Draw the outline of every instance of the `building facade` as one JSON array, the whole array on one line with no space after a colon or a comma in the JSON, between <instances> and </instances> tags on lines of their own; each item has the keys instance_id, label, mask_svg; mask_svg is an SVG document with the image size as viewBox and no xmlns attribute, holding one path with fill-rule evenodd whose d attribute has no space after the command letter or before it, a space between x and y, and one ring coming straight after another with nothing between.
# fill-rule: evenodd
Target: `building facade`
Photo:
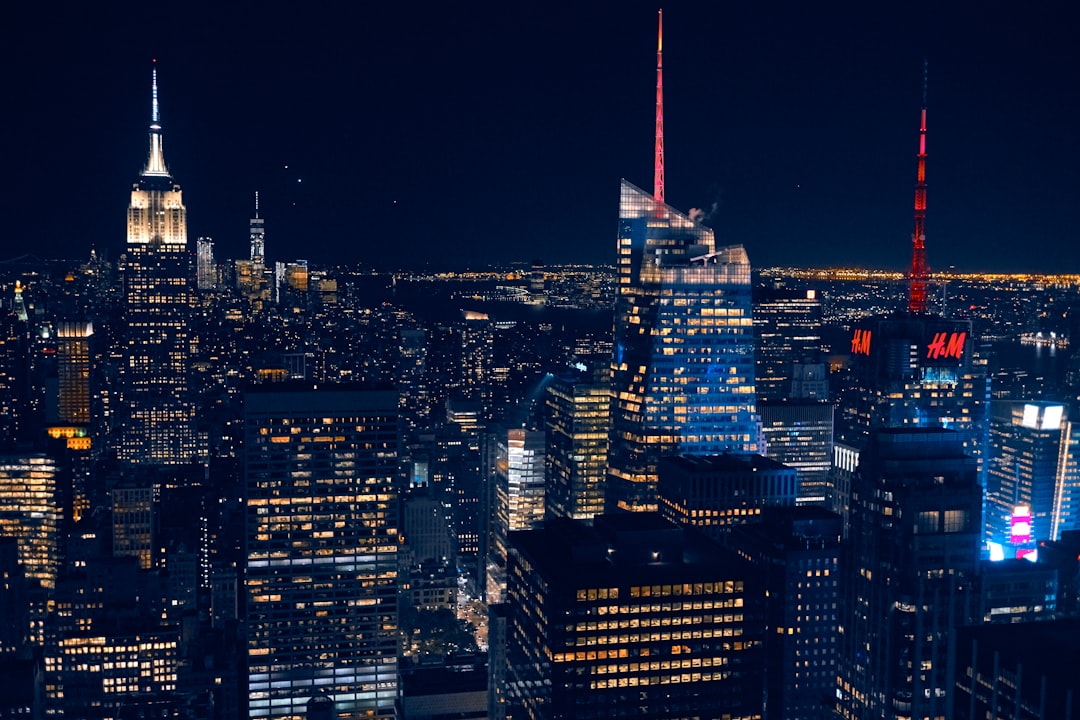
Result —
<instances>
[{"instance_id":1,"label":"building facade","mask_svg":"<svg viewBox=\"0 0 1080 720\"><path fill-rule=\"evenodd\" d=\"M545 404L547 481L546 504L547 517L572 517L576 519L588 519L604 511L604 481L606 472L609 428L610 387L605 373L582 371L575 374L568 373L555 377L547 387Z\"/></svg>"},{"instance_id":2,"label":"building facade","mask_svg":"<svg viewBox=\"0 0 1080 720\"><path fill-rule=\"evenodd\" d=\"M954 649L949 643L958 627L973 622L978 614L977 578L981 529L981 489L977 482L977 462L963 452L963 438L956 432L939 428L889 428L873 432L852 481L850 517L841 582L841 642L836 709L842 718L891 720L948 717L952 700Z\"/></svg>"},{"instance_id":3,"label":"building facade","mask_svg":"<svg viewBox=\"0 0 1080 720\"><path fill-rule=\"evenodd\" d=\"M330 387L295 386L280 390L252 391L245 396L245 444L244 469L247 492L247 638L249 718L303 717L308 701L319 695L333 702L337 718L393 718L397 687L397 654L398 530L395 479L397 471L397 394L391 391Z\"/></svg>"},{"instance_id":4,"label":"building facade","mask_svg":"<svg viewBox=\"0 0 1080 720\"><path fill-rule=\"evenodd\" d=\"M655 511L658 458L668 454L708 455L726 452L759 452L759 428L755 408L754 365L750 267L746 251L740 244L717 249L712 231L624 180L621 187L617 259L617 281L612 376L612 424L608 460L607 510Z\"/></svg>"},{"instance_id":5,"label":"building facade","mask_svg":"<svg viewBox=\"0 0 1080 720\"><path fill-rule=\"evenodd\" d=\"M124 361L120 373L122 399L121 436L118 448L119 459L133 464L150 465L185 464L198 457L194 402L189 391L190 361L194 339L189 325L193 301L191 262L188 252L186 213L180 186L174 182L164 162L155 67L149 158L132 190L127 219L127 250L121 265L124 293L125 343L122 352Z\"/></svg>"},{"instance_id":6,"label":"building facade","mask_svg":"<svg viewBox=\"0 0 1080 720\"><path fill-rule=\"evenodd\" d=\"M762 717L762 613L759 582L751 566L709 540L665 521L653 513L618 514L595 517L592 525L562 517L551 521L544 528L511 535L506 610L506 718L577 718L581 720L621 717L659 718L712 717L739 720Z\"/></svg>"}]
</instances>

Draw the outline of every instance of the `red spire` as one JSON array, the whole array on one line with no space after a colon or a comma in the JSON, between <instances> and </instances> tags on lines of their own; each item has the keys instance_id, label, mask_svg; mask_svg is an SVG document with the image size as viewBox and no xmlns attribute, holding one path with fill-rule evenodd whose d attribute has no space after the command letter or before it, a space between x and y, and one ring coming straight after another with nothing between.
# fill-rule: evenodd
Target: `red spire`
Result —
<instances>
[{"instance_id":1,"label":"red spire","mask_svg":"<svg viewBox=\"0 0 1080 720\"><path fill-rule=\"evenodd\" d=\"M926 143L926 101L927 65L924 60L924 80L919 139L919 147L914 209L913 253L910 274L910 288L909 309L910 313L923 313L926 309L926 296L929 271L926 263L925 238L926 188L925 175Z\"/></svg>"},{"instance_id":2,"label":"red spire","mask_svg":"<svg viewBox=\"0 0 1080 720\"><path fill-rule=\"evenodd\" d=\"M662 73L662 8L658 12L657 84L656 93L655 155L654 162L654 199L659 202L664 202L664 157L663 134L663 96Z\"/></svg>"}]
</instances>

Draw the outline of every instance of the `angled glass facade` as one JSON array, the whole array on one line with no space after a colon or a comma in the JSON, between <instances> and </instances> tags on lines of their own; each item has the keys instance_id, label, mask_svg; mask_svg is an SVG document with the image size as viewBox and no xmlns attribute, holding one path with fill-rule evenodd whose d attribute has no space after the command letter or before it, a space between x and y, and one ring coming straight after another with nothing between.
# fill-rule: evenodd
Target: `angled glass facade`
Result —
<instances>
[{"instance_id":1,"label":"angled glass facade","mask_svg":"<svg viewBox=\"0 0 1080 720\"><path fill-rule=\"evenodd\" d=\"M617 269L618 281L612 366L612 427L606 491L607 510L649 511L657 508L657 461L665 454L708 455L726 452L759 453L759 424L756 418L750 267L746 251L740 244L716 249L712 231L624 180L621 189Z\"/></svg>"}]
</instances>

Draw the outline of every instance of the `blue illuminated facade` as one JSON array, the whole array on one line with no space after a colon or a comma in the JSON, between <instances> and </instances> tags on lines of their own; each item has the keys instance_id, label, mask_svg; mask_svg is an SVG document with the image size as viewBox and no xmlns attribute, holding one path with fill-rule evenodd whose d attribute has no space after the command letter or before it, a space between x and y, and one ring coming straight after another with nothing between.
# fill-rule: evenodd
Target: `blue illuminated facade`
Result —
<instances>
[{"instance_id":1,"label":"blue illuminated facade","mask_svg":"<svg viewBox=\"0 0 1080 720\"><path fill-rule=\"evenodd\" d=\"M660 457L667 454L706 455L760 452L760 425L755 412L754 362L750 267L745 249L740 245L716 248L713 231L627 182L622 181L618 240L617 287L612 374L612 426L606 499L608 510L651 511L657 509L657 464Z\"/></svg>"}]
</instances>

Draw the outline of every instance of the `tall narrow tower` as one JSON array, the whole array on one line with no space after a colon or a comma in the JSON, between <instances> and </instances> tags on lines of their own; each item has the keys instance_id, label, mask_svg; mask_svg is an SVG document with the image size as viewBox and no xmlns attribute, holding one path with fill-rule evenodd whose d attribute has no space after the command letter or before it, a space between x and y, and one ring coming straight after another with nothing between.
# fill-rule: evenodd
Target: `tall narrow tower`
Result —
<instances>
[{"instance_id":1,"label":"tall narrow tower","mask_svg":"<svg viewBox=\"0 0 1080 720\"><path fill-rule=\"evenodd\" d=\"M717 246L713 231L663 201L661 94L658 81L657 106L656 185L652 196L624 180L621 187L617 256L618 289L616 299L611 384L611 427L604 503L609 510L649 511L657 509L657 468L662 454L758 453L759 426L754 401L754 368L749 261L743 245Z\"/></svg>"},{"instance_id":2,"label":"tall narrow tower","mask_svg":"<svg viewBox=\"0 0 1080 720\"><path fill-rule=\"evenodd\" d=\"M127 248L122 267L125 299L126 344L121 375L122 393L120 459L135 464L177 464L190 462L197 453L194 426L195 411L188 384L191 343L189 316L192 303L191 264L187 247L186 213L180 186L174 182L164 162L155 65L153 72L149 159L132 189L128 215Z\"/></svg>"},{"instance_id":3,"label":"tall narrow tower","mask_svg":"<svg viewBox=\"0 0 1080 720\"><path fill-rule=\"evenodd\" d=\"M925 178L926 143L926 120L927 64L924 60L923 101L921 111L917 173L914 207L913 253L910 274L910 288L909 309L910 313L923 313L926 309L926 298L928 275L925 246L926 183Z\"/></svg>"},{"instance_id":4,"label":"tall narrow tower","mask_svg":"<svg viewBox=\"0 0 1080 720\"><path fill-rule=\"evenodd\" d=\"M654 199L659 203L664 203L664 153L663 130L663 107L662 34L662 8L658 13L657 75L654 159Z\"/></svg>"},{"instance_id":5,"label":"tall narrow tower","mask_svg":"<svg viewBox=\"0 0 1080 720\"><path fill-rule=\"evenodd\" d=\"M254 217L250 219L249 225L250 237L250 261L259 268L265 267L265 220L259 216L259 199L258 190L255 193L255 212Z\"/></svg>"}]
</instances>

